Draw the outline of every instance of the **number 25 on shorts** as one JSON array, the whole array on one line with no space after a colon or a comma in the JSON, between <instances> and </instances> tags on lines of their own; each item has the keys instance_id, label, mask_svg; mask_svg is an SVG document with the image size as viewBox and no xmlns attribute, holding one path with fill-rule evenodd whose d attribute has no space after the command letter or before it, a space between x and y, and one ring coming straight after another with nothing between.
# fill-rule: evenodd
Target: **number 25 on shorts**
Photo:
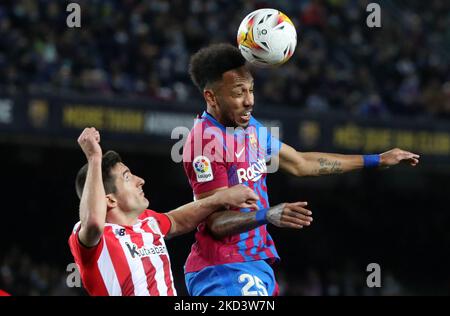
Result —
<instances>
[{"instance_id":1,"label":"number 25 on shorts","mask_svg":"<svg viewBox=\"0 0 450 316\"><path fill-rule=\"evenodd\" d=\"M239 277L239 283L244 284L241 290L243 296L268 296L268 293L266 288L265 285L261 279L254 275L246 274L241 274Z\"/></svg>"}]
</instances>

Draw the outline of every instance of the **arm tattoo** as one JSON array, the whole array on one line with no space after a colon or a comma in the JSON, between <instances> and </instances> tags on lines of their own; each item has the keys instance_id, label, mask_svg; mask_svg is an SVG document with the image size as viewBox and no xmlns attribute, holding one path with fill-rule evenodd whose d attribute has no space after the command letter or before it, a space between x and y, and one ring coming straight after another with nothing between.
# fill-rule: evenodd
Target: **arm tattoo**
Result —
<instances>
[{"instance_id":1,"label":"arm tattoo","mask_svg":"<svg viewBox=\"0 0 450 316\"><path fill-rule=\"evenodd\" d=\"M319 169L316 169L316 173L320 175L333 174L340 173L344 172L341 166L341 162L337 160L329 160L325 158L320 158L317 160L319 164Z\"/></svg>"},{"instance_id":2,"label":"arm tattoo","mask_svg":"<svg viewBox=\"0 0 450 316\"><path fill-rule=\"evenodd\" d=\"M285 205L282 203L283 204L279 204L270 208L266 215L267 221L274 225L278 226L280 225L282 212L284 208Z\"/></svg>"}]
</instances>

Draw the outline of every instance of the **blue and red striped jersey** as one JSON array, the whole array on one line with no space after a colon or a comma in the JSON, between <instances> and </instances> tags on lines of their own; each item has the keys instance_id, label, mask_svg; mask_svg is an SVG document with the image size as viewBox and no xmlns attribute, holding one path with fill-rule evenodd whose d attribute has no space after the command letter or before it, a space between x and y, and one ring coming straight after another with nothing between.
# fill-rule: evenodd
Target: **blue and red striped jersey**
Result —
<instances>
[{"instance_id":1,"label":"blue and red striped jersey","mask_svg":"<svg viewBox=\"0 0 450 316\"><path fill-rule=\"evenodd\" d=\"M264 126L251 116L247 129L224 128L210 113L205 112L197 118L192 129L189 134L183 150L183 161L186 174L195 196L200 194L224 187L229 187L239 184L243 184L251 188L260 198L257 204L260 209L269 208L269 201L266 182L267 164L272 156L278 152L281 146L280 141ZM229 263L262 260L274 261L279 259L274 243L264 224L250 231L218 240L213 238L206 228L205 223L201 223L195 236L196 240L192 247L185 266L185 273L198 271L207 266ZM251 212L251 209L237 209L234 211L245 212Z\"/></svg>"}]
</instances>

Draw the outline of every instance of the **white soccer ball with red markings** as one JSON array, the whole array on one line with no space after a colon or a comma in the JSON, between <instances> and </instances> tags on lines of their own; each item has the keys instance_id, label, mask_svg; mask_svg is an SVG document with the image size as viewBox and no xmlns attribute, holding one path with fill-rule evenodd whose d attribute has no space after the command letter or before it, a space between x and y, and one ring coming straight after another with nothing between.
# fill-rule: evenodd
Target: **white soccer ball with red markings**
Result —
<instances>
[{"instance_id":1,"label":"white soccer ball with red markings","mask_svg":"<svg viewBox=\"0 0 450 316\"><path fill-rule=\"evenodd\" d=\"M239 27L237 37L237 44L242 54L247 61L255 65L261 66L280 65L288 61L293 54L295 50L297 42L297 37L296 30L291 20L286 15L279 11L274 9L260 9L250 13L244 18Z\"/></svg>"}]
</instances>

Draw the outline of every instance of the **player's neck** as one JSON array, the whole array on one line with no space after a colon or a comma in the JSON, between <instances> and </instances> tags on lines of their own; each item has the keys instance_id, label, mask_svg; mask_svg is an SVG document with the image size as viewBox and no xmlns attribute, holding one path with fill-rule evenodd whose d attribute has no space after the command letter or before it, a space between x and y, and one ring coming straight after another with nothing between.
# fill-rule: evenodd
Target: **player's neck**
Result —
<instances>
[{"instance_id":1,"label":"player's neck","mask_svg":"<svg viewBox=\"0 0 450 316\"><path fill-rule=\"evenodd\" d=\"M208 105L206 111L206 113L213 117L217 122L223 125L223 123L221 121L221 116L216 109L211 106Z\"/></svg>"},{"instance_id":2,"label":"player's neck","mask_svg":"<svg viewBox=\"0 0 450 316\"><path fill-rule=\"evenodd\" d=\"M112 209L107 213L107 217L106 220L108 223L115 224L122 226L131 226L135 225L138 221L138 217L140 213L138 214L134 212L125 212L119 209Z\"/></svg>"}]
</instances>

